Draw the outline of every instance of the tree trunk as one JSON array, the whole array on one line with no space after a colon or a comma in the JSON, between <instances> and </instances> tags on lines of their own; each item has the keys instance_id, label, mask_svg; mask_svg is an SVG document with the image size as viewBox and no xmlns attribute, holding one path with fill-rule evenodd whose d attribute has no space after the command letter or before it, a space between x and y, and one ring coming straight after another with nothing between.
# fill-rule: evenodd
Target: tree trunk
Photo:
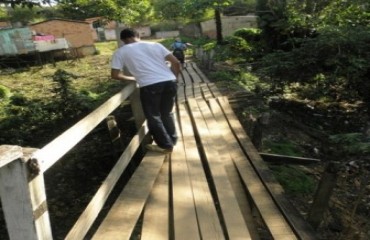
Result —
<instances>
[{"instance_id":1,"label":"tree trunk","mask_svg":"<svg viewBox=\"0 0 370 240\"><path fill-rule=\"evenodd\" d=\"M222 32L222 28L221 13L219 8L216 8L215 11L215 16L216 32L217 40L217 44L222 44L223 40Z\"/></svg>"}]
</instances>

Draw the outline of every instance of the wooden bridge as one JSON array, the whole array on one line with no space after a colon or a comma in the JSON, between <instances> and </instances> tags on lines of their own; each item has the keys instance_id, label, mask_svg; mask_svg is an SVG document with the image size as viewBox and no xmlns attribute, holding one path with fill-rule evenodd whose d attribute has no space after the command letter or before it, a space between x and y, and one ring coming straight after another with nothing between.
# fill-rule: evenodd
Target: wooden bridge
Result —
<instances>
[{"instance_id":1,"label":"wooden bridge","mask_svg":"<svg viewBox=\"0 0 370 240\"><path fill-rule=\"evenodd\" d=\"M93 231L92 239L210 239L316 239L314 231L285 197L283 189L276 181L250 140L229 104L227 98L221 95L216 86L207 79L195 64L190 63L183 70L178 92L176 110L176 119L179 140L172 154L165 154L146 152L142 160L105 217ZM86 239L86 235L91 229L110 194L131 160L134 154L144 144L148 132L137 99L137 89L131 84L50 143L41 149L30 149L6 145L0 146L0 193L10 239L53 239L52 235L45 191L43 173L61 158L123 102L130 100L138 128L138 132L132 139L105 180L68 234L65 239Z\"/></svg>"}]
</instances>

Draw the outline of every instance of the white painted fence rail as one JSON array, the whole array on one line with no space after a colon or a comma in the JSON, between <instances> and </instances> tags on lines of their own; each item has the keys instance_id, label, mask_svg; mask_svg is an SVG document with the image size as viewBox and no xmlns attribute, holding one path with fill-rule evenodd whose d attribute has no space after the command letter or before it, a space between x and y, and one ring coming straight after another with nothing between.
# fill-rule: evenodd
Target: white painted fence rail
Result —
<instances>
[{"instance_id":1,"label":"white painted fence rail","mask_svg":"<svg viewBox=\"0 0 370 240\"><path fill-rule=\"evenodd\" d=\"M9 238L12 240L49 240L53 239L45 191L44 172L65 155L97 126L101 122L105 119L129 97L138 132L119 159L115 168L104 182L104 190L99 189L88 207L72 229L68 236L78 236L82 238L92 224L108 195L121 174L125 169L136 150L140 145L148 131L145 126L142 111L140 104L138 91L135 82L127 85L118 93L112 97L95 110L41 149L27 148L22 148L21 146L5 145L0 145L0 194L3 211ZM87 212L94 207L93 212Z\"/></svg>"}]
</instances>

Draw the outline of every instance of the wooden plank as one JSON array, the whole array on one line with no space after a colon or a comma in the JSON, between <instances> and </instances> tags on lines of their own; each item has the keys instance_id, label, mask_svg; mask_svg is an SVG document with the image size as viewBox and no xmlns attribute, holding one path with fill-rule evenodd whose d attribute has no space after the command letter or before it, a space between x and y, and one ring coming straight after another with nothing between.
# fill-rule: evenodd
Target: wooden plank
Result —
<instances>
[{"instance_id":1,"label":"wooden plank","mask_svg":"<svg viewBox=\"0 0 370 240\"><path fill-rule=\"evenodd\" d=\"M146 201L152 189L154 182L163 164L164 158L169 155L148 151L146 154L119 196L94 235L92 239L107 239L111 240L118 239L130 239L132 233L144 207Z\"/></svg>"},{"instance_id":2,"label":"wooden plank","mask_svg":"<svg viewBox=\"0 0 370 240\"><path fill-rule=\"evenodd\" d=\"M127 167L130 161L148 132L145 121L136 135L132 139L128 145L111 171L103 182L101 186L97 191L94 196L91 200L88 205L72 228L67 235L65 239L67 240L82 239L86 234L94 222L99 213L104 206L105 202L109 196L122 174Z\"/></svg>"},{"instance_id":3,"label":"wooden plank","mask_svg":"<svg viewBox=\"0 0 370 240\"><path fill-rule=\"evenodd\" d=\"M203 83L201 84L200 84L202 92L202 94L204 97L204 99L208 99L213 98L213 94L210 89L209 90L208 84Z\"/></svg>"},{"instance_id":4,"label":"wooden plank","mask_svg":"<svg viewBox=\"0 0 370 240\"><path fill-rule=\"evenodd\" d=\"M218 88L217 87L215 83L208 83L207 85L210 90L215 98L220 97L222 97L222 95Z\"/></svg>"},{"instance_id":5,"label":"wooden plank","mask_svg":"<svg viewBox=\"0 0 370 240\"><path fill-rule=\"evenodd\" d=\"M190 67L186 69L188 70L190 76L192 77L194 83L202 83L203 81L201 77L197 74L198 73L194 71L193 66Z\"/></svg>"},{"instance_id":6,"label":"wooden plank","mask_svg":"<svg viewBox=\"0 0 370 240\"><path fill-rule=\"evenodd\" d=\"M211 135L198 106L197 102L193 99L189 99L188 101L198 134L201 136L201 142L209 165L214 185L216 190L220 208L222 212L223 218L228 234L228 238L233 239L251 239L249 232L242 216L241 217L241 212L231 185L228 179L224 166L222 162L225 157L223 153L218 152L214 145L215 145L214 140L210 137Z\"/></svg>"},{"instance_id":7,"label":"wooden plank","mask_svg":"<svg viewBox=\"0 0 370 240\"><path fill-rule=\"evenodd\" d=\"M182 71L184 82L185 85L191 84L189 85L193 84L193 83L192 79L187 70L184 70Z\"/></svg>"},{"instance_id":8,"label":"wooden plank","mask_svg":"<svg viewBox=\"0 0 370 240\"><path fill-rule=\"evenodd\" d=\"M247 134L245 133L244 129L236 116L233 112L230 106L226 97L217 98L227 119L229 125L233 133L236 137L245 154L247 155L256 172L262 180L271 193L275 203L279 206L282 212L297 235L299 239L317 239L316 234L314 230L303 218L299 213L292 205L286 197L283 188L278 183L273 175L267 166L263 161L257 150L253 145Z\"/></svg>"},{"instance_id":9,"label":"wooden plank","mask_svg":"<svg viewBox=\"0 0 370 240\"><path fill-rule=\"evenodd\" d=\"M193 85L194 97L195 99L202 98L203 98L203 97L200 84L198 83L194 83Z\"/></svg>"},{"instance_id":10,"label":"wooden plank","mask_svg":"<svg viewBox=\"0 0 370 240\"><path fill-rule=\"evenodd\" d=\"M178 83L177 86L178 90L177 88L177 95L176 97L177 103L181 103L185 101L186 100L185 95L185 85L181 83Z\"/></svg>"},{"instance_id":11,"label":"wooden plank","mask_svg":"<svg viewBox=\"0 0 370 240\"><path fill-rule=\"evenodd\" d=\"M1 145L0 148L0 168L1 168L11 162L23 156L22 147L13 145Z\"/></svg>"},{"instance_id":12,"label":"wooden plank","mask_svg":"<svg viewBox=\"0 0 370 240\"><path fill-rule=\"evenodd\" d=\"M193 189L194 201L198 218L200 232L203 239L225 239L220 222L214 202L207 180L206 174L205 174L199 154L190 118L187 113L184 105L179 105L179 112L182 128L182 133L184 141L184 146L186 150L186 159L190 174L191 183Z\"/></svg>"},{"instance_id":13,"label":"wooden plank","mask_svg":"<svg viewBox=\"0 0 370 240\"><path fill-rule=\"evenodd\" d=\"M202 80L202 82L209 83L207 82L211 82L209 80L198 67L196 64L197 63L192 63L192 66L195 72L199 75Z\"/></svg>"},{"instance_id":14,"label":"wooden plank","mask_svg":"<svg viewBox=\"0 0 370 240\"><path fill-rule=\"evenodd\" d=\"M184 69L183 69L178 76L178 79L177 80L179 84L185 84L184 74L183 76Z\"/></svg>"},{"instance_id":15,"label":"wooden plank","mask_svg":"<svg viewBox=\"0 0 370 240\"><path fill-rule=\"evenodd\" d=\"M297 157L284 155L265 153L259 152L259 154L263 159L264 161L276 163L295 164L308 164L319 163L320 161L320 159L309 158L301 157Z\"/></svg>"},{"instance_id":16,"label":"wooden plank","mask_svg":"<svg viewBox=\"0 0 370 240\"><path fill-rule=\"evenodd\" d=\"M229 128L220 108L215 101L210 101L212 104L212 110L218 121L222 130L225 141L231 146L233 146L230 152L242 178L251 196L270 232L273 236L285 234L283 235L290 239L294 239L296 237L289 224L284 218L263 184L244 154L233 134L230 128ZM285 229L282 234L281 229Z\"/></svg>"},{"instance_id":17,"label":"wooden plank","mask_svg":"<svg viewBox=\"0 0 370 240\"><path fill-rule=\"evenodd\" d=\"M193 195L191 181L190 183L189 171L187 165L185 151L183 141L180 136L171 156L171 167L172 189L173 206L174 234L174 239L185 239L183 240L192 239L200 239L198 227L198 222L195 208ZM177 132L181 132L179 130L178 122L176 121Z\"/></svg>"},{"instance_id":18,"label":"wooden plank","mask_svg":"<svg viewBox=\"0 0 370 240\"><path fill-rule=\"evenodd\" d=\"M186 99L194 97L194 93L193 84L189 85L186 85L185 88L185 97Z\"/></svg>"},{"instance_id":19,"label":"wooden plank","mask_svg":"<svg viewBox=\"0 0 370 240\"><path fill-rule=\"evenodd\" d=\"M251 210L252 209L252 205L249 201L246 194L246 190L242 184L242 180L240 179L239 175L235 174L236 168L235 170L235 166L230 164L226 170L231 178L231 182L238 202L241 209L242 215L247 225L249 231L251 235L252 239L259 239L259 235L253 214ZM231 158L233 155L241 153L241 156L244 156L242 152L240 152L240 148L237 143L225 120L225 119L217 102L216 99L209 99L210 108L215 118L217 125L211 126L210 127L215 129L219 129L220 133L216 138L219 145L218 147L220 152L222 146L227 146L227 151L230 155ZM233 174L231 176L231 170Z\"/></svg>"},{"instance_id":20,"label":"wooden plank","mask_svg":"<svg viewBox=\"0 0 370 240\"><path fill-rule=\"evenodd\" d=\"M76 144L88 134L103 120L120 105L123 101L127 99L136 88L136 84L133 83L126 86L123 90L112 97L103 104L59 136L45 146L34 154L33 158L37 159L40 165L41 171L44 172L76 145Z\"/></svg>"},{"instance_id":21,"label":"wooden plank","mask_svg":"<svg viewBox=\"0 0 370 240\"><path fill-rule=\"evenodd\" d=\"M158 177L155 182L153 189L150 195L145 207L142 228L141 236L141 240L148 240L146 239L155 240L170 239L169 234L169 160L170 159L166 158L163 165L161 169Z\"/></svg>"},{"instance_id":22,"label":"wooden plank","mask_svg":"<svg viewBox=\"0 0 370 240\"><path fill-rule=\"evenodd\" d=\"M189 75L190 74L193 78L193 82L196 83L200 83L209 82L207 78L205 78L205 77L201 71L200 71L195 63L192 63L190 68L188 68ZM200 72L201 74L198 73Z\"/></svg>"}]
</instances>

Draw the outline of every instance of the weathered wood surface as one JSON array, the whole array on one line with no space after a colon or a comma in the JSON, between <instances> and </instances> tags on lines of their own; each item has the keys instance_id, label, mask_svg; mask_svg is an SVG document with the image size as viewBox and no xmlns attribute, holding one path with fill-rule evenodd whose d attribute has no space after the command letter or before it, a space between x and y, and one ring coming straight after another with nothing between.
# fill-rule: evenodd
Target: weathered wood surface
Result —
<instances>
[{"instance_id":1,"label":"weathered wood surface","mask_svg":"<svg viewBox=\"0 0 370 240\"><path fill-rule=\"evenodd\" d=\"M0 168L17 159L18 159L23 156L23 154L22 147L18 146L10 145L1 145L0 148Z\"/></svg>"},{"instance_id":2,"label":"weathered wood surface","mask_svg":"<svg viewBox=\"0 0 370 240\"><path fill-rule=\"evenodd\" d=\"M152 152L148 152L119 196L113 205L96 232L93 237L93 239L107 239L111 240L118 239L129 239L135 228L137 222L140 217L158 174L163 164L166 155Z\"/></svg>"},{"instance_id":3,"label":"weathered wood surface","mask_svg":"<svg viewBox=\"0 0 370 240\"><path fill-rule=\"evenodd\" d=\"M108 198L114 187L118 181L124 171L127 167L129 163L148 131L148 130L144 123L141 127L138 132L133 138L128 145L113 168L96 193L90 202L73 227L70 231L65 239L82 239L86 234L94 222L99 213L104 206L105 202Z\"/></svg>"},{"instance_id":4,"label":"weathered wood surface","mask_svg":"<svg viewBox=\"0 0 370 240\"><path fill-rule=\"evenodd\" d=\"M0 193L4 215L9 237L11 239L52 239L52 235L51 228L47 206L43 174L39 174L31 177L27 165L30 155L38 149L22 148L18 146L12 146L4 145L0 147L0 161L7 164L0 168Z\"/></svg>"}]
</instances>

